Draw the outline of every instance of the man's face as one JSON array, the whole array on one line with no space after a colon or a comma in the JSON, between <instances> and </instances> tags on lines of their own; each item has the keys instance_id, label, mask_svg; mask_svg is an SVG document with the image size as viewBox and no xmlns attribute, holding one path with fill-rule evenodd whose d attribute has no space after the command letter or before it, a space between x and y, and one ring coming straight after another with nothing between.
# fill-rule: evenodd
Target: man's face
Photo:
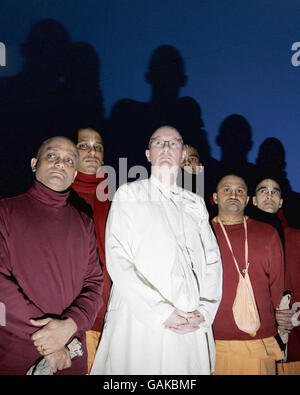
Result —
<instances>
[{"instance_id":1,"label":"man's face","mask_svg":"<svg viewBox=\"0 0 300 395\"><path fill-rule=\"evenodd\" d=\"M184 160L181 162L180 166L181 168L185 168L185 170L192 174L197 174L199 171L199 166L201 166L198 152L194 147L187 145L185 145L186 154Z\"/></svg>"},{"instance_id":2,"label":"man's face","mask_svg":"<svg viewBox=\"0 0 300 395\"><path fill-rule=\"evenodd\" d=\"M253 204L263 211L270 213L277 213L282 206L283 200L281 197L281 190L279 184L275 181L271 179L265 179L258 184L256 188L256 193L253 199Z\"/></svg>"},{"instance_id":3,"label":"man's face","mask_svg":"<svg viewBox=\"0 0 300 395\"><path fill-rule=\"evenodd\" d=\"M78 132L78 141L77 146L79 153L79 160L78 171L87 174L95 174L99 168L103 163L104 150L103 147L103 141L101 135L96 131L92 129L80 129Z\"/></svg>"},{"instance_id":4,"label":"man's face","mask_svg":"<svg viewBox=\"0 0 300 395\"><path fill-rule=\"evenodd\" d=\"M152 166L156 166L160 167L165 166L169 168L175 167L179 167L185 155L185 151L183 148L183 144L182 139L178 131L172 127L164 126L155 131L150 140L149 147L146 151L146 156L149 162L151 162Z\"/></svg>"},{"instance_id":5,"label":"man's face","mask_svg":"<svg viewBox=\"0 0 300 395\"><path fill-rule=\"evenodd\" d=\"M218 206L219 213L224 214L239 215L243 213L249 199L249 196L247 196L247 187L244 181L239 177L233 175L229 175L224 177L219 183L217 187L217 192L213 194L214 201Z\"/></svg>"},{"instance_id":6,"label":"man's face","mask_svg":"<svg viewBox=\"0 0 300 395\"><path fill-rule=\"evenodd\" d=\"M33 158L31 161L31 166L37 180L52 190L60 192L66 190L71 185L75 178L77 173L76 169L78 162L78 153L74 144L69 140L62 138L54 138L48 141L41 151L38 158Z\"/></svg>"}]
</instances>

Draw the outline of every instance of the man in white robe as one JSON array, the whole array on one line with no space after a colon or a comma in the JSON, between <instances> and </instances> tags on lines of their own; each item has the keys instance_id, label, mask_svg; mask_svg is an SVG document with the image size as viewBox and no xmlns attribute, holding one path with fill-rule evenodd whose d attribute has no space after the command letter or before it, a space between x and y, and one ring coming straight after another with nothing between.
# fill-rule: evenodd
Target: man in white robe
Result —
<instances>
[{"instance_id":1,"label":"man in white robe","mask_svg":"<svg viewBox=\"0 0 300 395\"><path fill-rule=\"evenodd\" d=\"M106 230L107 269L113 281L113 285L101 340L92 369L91 374L164 375L186 375L209 374L214 370L215 358L215 348L212 330L212 324L221 299L222 283L222 267L219 249L208 219L208 215L203 199L199 196L177 186L176 181L179 166L185 155L182 138L177 130L167 125L156 130L151 137L146 155L152 166L151 178L122 185L117 192L111 207Z\"/></svg>"}]
</instances>

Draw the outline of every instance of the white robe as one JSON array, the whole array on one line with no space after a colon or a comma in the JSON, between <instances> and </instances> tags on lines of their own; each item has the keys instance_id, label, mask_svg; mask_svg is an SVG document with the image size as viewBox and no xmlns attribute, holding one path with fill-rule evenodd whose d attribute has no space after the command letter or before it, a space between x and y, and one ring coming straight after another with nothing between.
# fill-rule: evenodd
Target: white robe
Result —
<instances>
[{"instance_id":1,"label":"white robe","mask_svg":"<svg viewBox=\"0 0 300 395\"><path fill-rule=\"evenodd\" d=\"M211 326L221 299L222 281L222 267L219 249L208 219L208 215L203 199L199 196L176 186L172 195L154 176L147 180L137 181L121 186L116 193L109 215L106 231L106 256L107 268L113 282L112 289L101 340L92 369L91 374L176 375L210 374L214 370L215 356L215 348ZM206 318L197 331L181 335L164 328L163 324L176 308L186 311L198 310Z\"/></svg>"}]
</instances>

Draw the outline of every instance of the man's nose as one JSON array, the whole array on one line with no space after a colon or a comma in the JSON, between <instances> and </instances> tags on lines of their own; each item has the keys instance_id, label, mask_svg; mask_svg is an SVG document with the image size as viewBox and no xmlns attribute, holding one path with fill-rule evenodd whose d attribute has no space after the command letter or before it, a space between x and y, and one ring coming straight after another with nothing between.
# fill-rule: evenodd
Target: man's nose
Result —
<instances>
[{"instance_id":1,"label":"man's nose","mask_svg":"<svg viewBox=\"0 0 300 395\"><path fill-rule=\"evenodd\" d=\"M88 149L88 154L90 155L91 153L93 157L96 153L96 150L94 146L90 146Z\"/></svg>"},{"instance_id":2,"label":"man's nose","mask_svg":"<svg viewBox=\"0 0 300 395\"><path fill-rule=\"evenodd\" d=\"M267 199L272 199L273 195L274 194L270 191L267 191L266 195L267 197Z\"/></svg>"},{"instance_id":3,"label":"man's nose","mask_svg":"<svg viewBox=\"0 0 300 395\"><path fill-rule=\"evenodd\" d=\"M170 147L169 146L169 141L164 141L164 144L163 149L166 150L167 149L168 151Z\"/></svg>"},{"instance_id":4,"label":"man's nose","mask_svg":"<svg viewBox=\"0 0 300 395\"><path fill-rule=\"evenodd\" d=\"M58 158L55 163L55 166L60 168L64 168L64 162L62 158Z\"/></svg>"},{"instance_id":5,"label":"man's nose","mask_svg":"<svg viewBox=\"0 0 300 395\"><path fill-rule=\"evenodd\" d=\"M234 189L232 189L231 192L231 196L232 196L236 197L237 195L237 191Z\"/></svg>"}]
</instances>

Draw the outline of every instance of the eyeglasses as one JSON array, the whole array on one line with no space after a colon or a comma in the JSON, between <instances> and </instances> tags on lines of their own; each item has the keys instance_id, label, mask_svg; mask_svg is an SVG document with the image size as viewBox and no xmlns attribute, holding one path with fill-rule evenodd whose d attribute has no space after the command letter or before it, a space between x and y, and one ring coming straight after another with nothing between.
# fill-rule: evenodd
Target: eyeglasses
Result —
<instances>
[{"instance_id":1,"label":"eyeglasses","mask_svg":"<svg viewBox=\"0 0 300 395\"><path fill-rule=\"evenodd\" d=\"M281 191L278 189L271 189L273 190L266 188L261 188L256 191L256 193L257 193L261 195L269 195L269 193L272 197L273 195L276 196L280 197L281 195Z\"/></svg>"},{"instance_id":2,"label":"eyeglasses","mask_svg":"<svg viewBox=\"0 0 300 395\"><path fill-rule=\"evenodd\" d=\"M77 146L78 149L81 150L85 150L89 151L93 149L97 152L102 152L103 150L103 145L101 144L96 144L92 146L86 143L78 143Z\"/></svg>"},{"instance_id":3,"label":"eyeglasses","mask_svg":"<svg viewBox=\"0 0 300 395\"><path fill-rule=\"evenodd\" d=\"M168 147L171 149L178 149L182 147L183 145L183 141L180 139L162 140L164 139L151 139L150 142L150 146L156 148L164 148L164 147L167 142Z\"/></svg>"}]
</instances>

